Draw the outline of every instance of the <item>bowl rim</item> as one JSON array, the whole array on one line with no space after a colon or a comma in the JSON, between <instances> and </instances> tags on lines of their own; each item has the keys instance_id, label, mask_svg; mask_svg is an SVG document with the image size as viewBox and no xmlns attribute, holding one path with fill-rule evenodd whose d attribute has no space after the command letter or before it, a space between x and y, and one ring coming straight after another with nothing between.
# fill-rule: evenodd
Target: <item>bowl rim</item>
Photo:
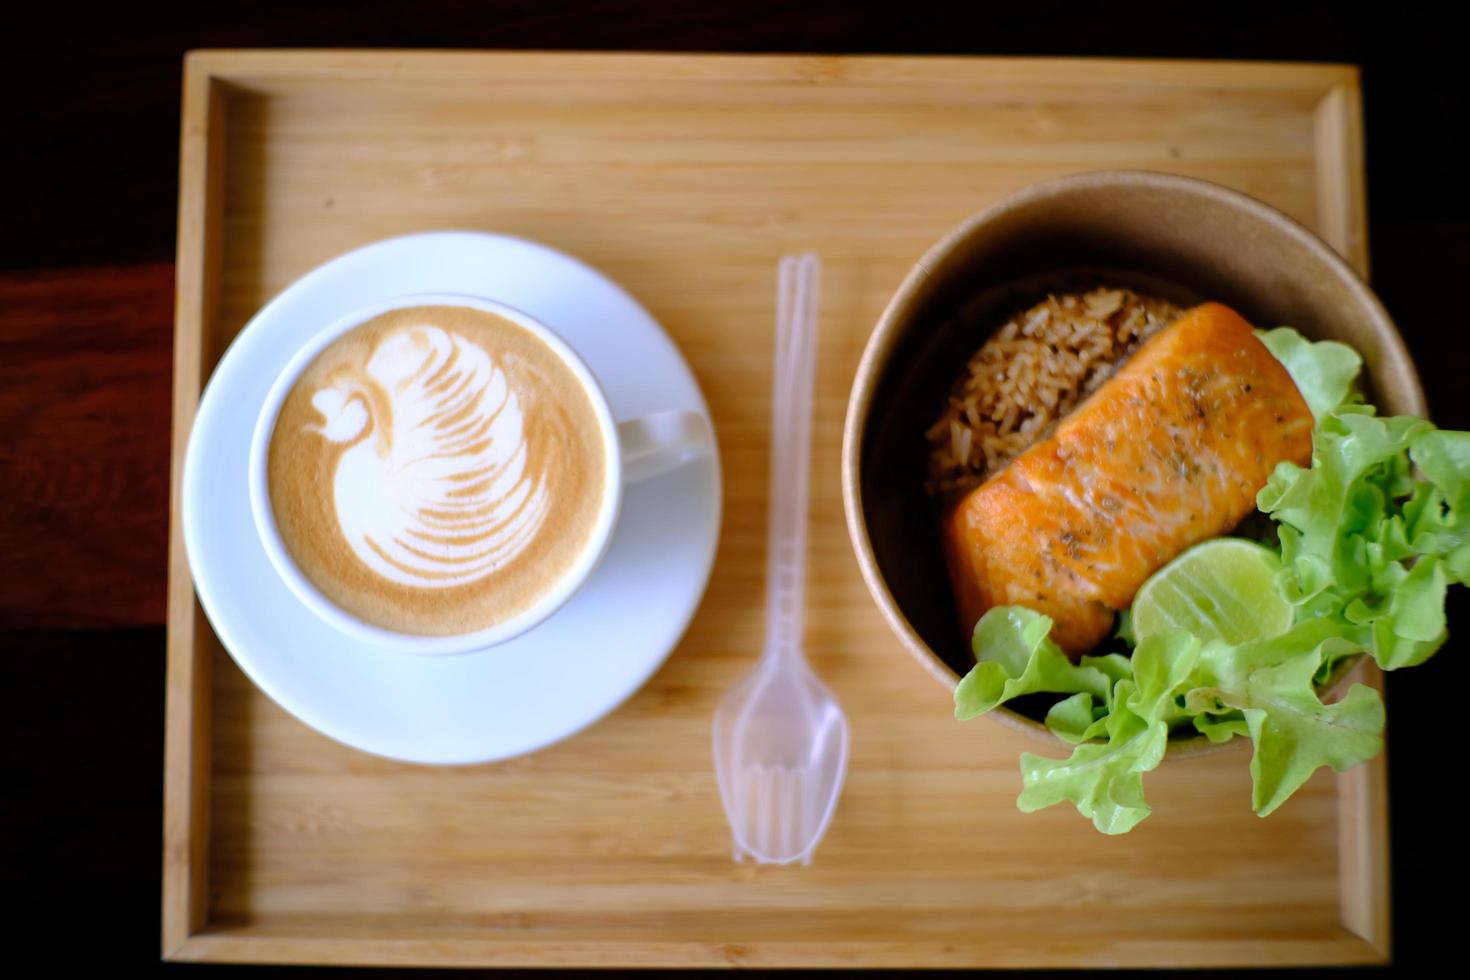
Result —
<instances>
[{"instance_id":1,"label":"bowl rim","mask_svg":"<svg viewBox=\"0 0 1470 980\"><path fill-rule=\"evenodd\" d=\"M1403 338L1379 299L1348 261L1313 231L1278 209L1243 192L1207 180L1170 173L1137 169L1109 169L1075 173L1030 184L971 214L937 240L909 270L881 314L866 343L855 372L844 419L840 470L845 522L861 575L881 615L907 651L935 679L953 693L961 677L923 641L900 608L880 571L864 517L861 481L861 442L882 367L902 335L904 323L932 274L958 247L1000 217L1045 199L1085 191L1145 187L1201 197L1247 213L1291 238L1324 264L1369 315L1387 352L1407 366L1407 390L1403 393L1408 413L1428 418L1427 403L1417 371ZM1043 723L1003 706L985 716L1000 724L1056 746L1068 745L1049 731ZM1170 757L1210 754L1229 747L1232 743L1212 744L1202 735L1171 739ZM1338 671L1323 694L1338 691L1353 670L1349 666ZM1344 663L1355 664L1361 655Z\"/></svg>"}]
</instances>

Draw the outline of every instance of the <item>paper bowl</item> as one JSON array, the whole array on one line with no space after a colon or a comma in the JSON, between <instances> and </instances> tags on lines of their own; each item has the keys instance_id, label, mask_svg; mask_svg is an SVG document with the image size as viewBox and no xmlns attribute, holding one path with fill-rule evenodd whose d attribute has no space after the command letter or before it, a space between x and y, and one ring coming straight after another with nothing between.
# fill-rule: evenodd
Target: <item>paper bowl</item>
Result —
<instances>
[{"instance_id":1,"label":"paper bowl","mask_svg":"<svg viewBox=\"0 0 1470 980\"><path fill-rule=\"evenodd\" d=\"M1188 305L1209 299L1226 303L1258 327L1294 326L1311 339L1341 339L1364 357L1370 398L1384 413L1425 415L1426 405L1418 377L1400 335L1375 295L1333 249L1294 220L1249 196L1205 181L1153 172L1105 171L1075 175L1030 186L979 212L940 239L909 272L878 321L857 368L846 416L841 469L846 520L860 569L878 607L903 646L922 668L951 691L973 663L967 632L958 621L942 557L936 508L923 489L928 449L924 435L968 358L1008 316L1053 292L1104 284L1128 286ZM1004 707L988 715L998 722L1060 745L1038 718ZM1170 756L1206 751L1211 745L1201 735L1177 739ZM1336 686L1352 664L1347 662L1328 686Z\"/></svg>"}]
</instances>

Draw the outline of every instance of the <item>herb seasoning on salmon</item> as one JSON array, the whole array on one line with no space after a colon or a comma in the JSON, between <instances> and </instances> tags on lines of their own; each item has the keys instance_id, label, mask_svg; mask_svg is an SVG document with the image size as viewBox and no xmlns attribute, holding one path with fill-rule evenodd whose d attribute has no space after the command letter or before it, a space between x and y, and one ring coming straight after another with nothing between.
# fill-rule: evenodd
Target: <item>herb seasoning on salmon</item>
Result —
<instances>
[{"instance_id":1,"label":"herb seasoning on salmon","mask_svg":"<svg viewBox=\"0 0 1470 980\"><path fill-rule=\"evenodd\" d=\"M1313 415L1285 368L1257 338L1250 324L1226 306L1211 303L1193 308L1148 339L1106 382L1058 424L1053 434L1029 448L946 511L943 536L951 582L966 631L992 606L1021 605L1053 618L1052 638L1073 658L1093 648L1109 634L1116 612L1127 608L1139 586L1154 572L1191 545L1227 532L1255 509L1256 495L1280 461L1306 465L1311 458Z\"/></svg>"}]
</instances>

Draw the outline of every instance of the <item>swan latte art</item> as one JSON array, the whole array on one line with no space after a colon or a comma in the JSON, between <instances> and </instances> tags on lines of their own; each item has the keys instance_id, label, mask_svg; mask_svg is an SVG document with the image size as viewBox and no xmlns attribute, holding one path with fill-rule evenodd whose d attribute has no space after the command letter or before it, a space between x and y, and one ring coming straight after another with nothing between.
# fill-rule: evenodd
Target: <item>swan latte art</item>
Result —
<instances>
[{"instance_id":1,"label":"swan latte art","mask_svg":"<svg viewBox=\"0 0 1470 980\"><path fill-rule=\"evenodd\" d=\"M399 632L421 635L456 635L493 627L529 609L570 571L593 538L607 491L604 437L594 404L579 378L552 348L521 325L481 309L453 306L421 306L390 311L358 325L331 342L297 377L279 412L267 451L267 486L276 525L286 549L307 579L338 607L365 622Z\"/></svg>"}]
</instances>

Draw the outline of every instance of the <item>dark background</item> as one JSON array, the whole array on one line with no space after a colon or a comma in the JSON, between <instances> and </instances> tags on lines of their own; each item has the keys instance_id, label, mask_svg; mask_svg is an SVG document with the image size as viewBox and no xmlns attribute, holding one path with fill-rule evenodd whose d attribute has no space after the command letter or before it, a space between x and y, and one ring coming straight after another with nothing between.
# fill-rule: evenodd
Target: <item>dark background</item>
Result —
<instances>
[{"instance_id":1,"label":"dark background","mask_svg":"<svg viewBox=\"0 0 1470 980\"><path fill-rule=\"evenodd\" d=\"M183 52L196 47L431 47L783 52L1098 55L1352 62L1363 67L1373 281L1416 356L1439 425L1470 430L1470 322L1461 287L1470 272L1463 132L1468 122L1464 35L1446 19L1453 5L1240 3L1221 5L969 1L949 7L925 4L642 2L360 2L160 5L114 3L96 11L57 2L5 26L1 64L10 134L0 157L6 234L0 240L0 646L7 669L3 726L10 782L4 819L3 879L21 916L9 923L7 958L32 950L47 956L48 971L191 974L207 968L158 963L169 394L180 77ZM1395 948L1400 969L1435 965L1457 945L1451 929L1464 842L1450 827L1461 819L1450 799L1463 767L1456 710L1464 680L1463 640L1425 666L1389 677ZM1470 630L1465 589L1451 601L1451 631Z\"/></svg>"}]
</instances>

